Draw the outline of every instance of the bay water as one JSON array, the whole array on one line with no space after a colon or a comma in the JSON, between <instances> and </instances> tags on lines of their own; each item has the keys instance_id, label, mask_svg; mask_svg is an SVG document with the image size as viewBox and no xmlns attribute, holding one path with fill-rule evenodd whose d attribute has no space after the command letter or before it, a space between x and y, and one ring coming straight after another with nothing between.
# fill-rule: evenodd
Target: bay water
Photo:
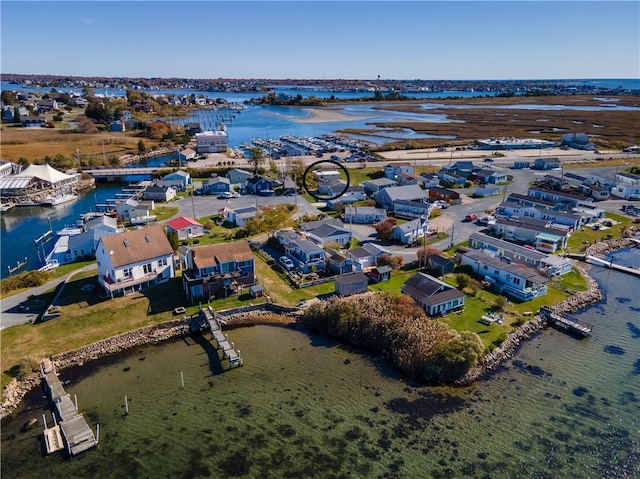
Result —
<instances>
[{"instance_id":1,"label":"bay water","mask_svg":"<svg viewBox=\"0 0 640 479\"><path fill-rule=\"evenodd\" d=\"M298 328L258 326L229 330L228 334L244 358L244 367L222 372L216 352L205 337L188 337L159 345L145 347L62 372L61 378L92 426L100 425L99 446L71 459L61 452L46 457L43 452L41 415L52 421L42 390L34 391L16 414L2 422L2 472L4 477L23 478L88 477L101 478L194 478L198 477L293 478L635 478L640 477L640 303L638 278L596 266L589 270L604 291L606 300L577 314L579 318L594 325L593 338L581 339L551 328L523 344L514 358L470 388L429 387L400 375L383 360ZM640 252L636 249L615 253L616 263L640 266ZM41 422L36 428L23 432L20 428L33 417ZM127 395L128 415L123 403Z\"/></svg>"}]
</instances>

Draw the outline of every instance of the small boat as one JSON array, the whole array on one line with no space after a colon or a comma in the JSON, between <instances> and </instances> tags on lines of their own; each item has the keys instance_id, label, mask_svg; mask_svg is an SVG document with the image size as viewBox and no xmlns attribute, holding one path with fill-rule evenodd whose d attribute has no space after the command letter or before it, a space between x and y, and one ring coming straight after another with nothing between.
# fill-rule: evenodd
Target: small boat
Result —
<instances>
[{"instance_id":1,"label":"small boat","mask_svg":"<svg viewBox=\"0 0 640 479\"><path fill-rule=\"evenodd\" d=\"M12 209L15 205L14 203L0 203L0 213L3 213L8 211Z\"/></svg>"},{"instance_id":2,"label":"small boat","mask_svg":"<svg viewBox=\"0 0 640 479\"><path fill-rule=\"evenodd\" d=\"M156 215L145 215L143 216L138 216L133 218L132 217L130 221L132 225L144 225L154 221L156 221L157 217Z\"/></svg>"},{"instance_id":3,"label":"small boat","mask_svg":"<svg viewBox=\"0 0 640 479\"><path fill-rule=\"evenodd\" d=\"M74 194L66 193L68 194L63 194L52 196L45 197L40 203L41 206L55 206L76 200L78 197Z\"/></svg>"}]
</instances>

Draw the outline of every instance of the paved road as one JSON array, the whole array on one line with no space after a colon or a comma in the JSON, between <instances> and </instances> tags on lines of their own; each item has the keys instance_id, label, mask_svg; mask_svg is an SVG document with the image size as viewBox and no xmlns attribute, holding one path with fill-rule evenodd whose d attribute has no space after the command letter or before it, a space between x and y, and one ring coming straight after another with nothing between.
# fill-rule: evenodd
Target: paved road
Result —
<instances>
[{"instance_id":1,"label":"paved road","mask_svg":"<svg viewBox=\"0 0 640 479\"><path fill-rule=\"evenodd\" d=\"M63 277L52 280L41 286L7 297L3 297L0 303L0 330L4 329L11 326L33 322L41 311L41 305L30 300L30 296L37 296L52 290L57 287L60 283L65 282L74 275L82 271L90 271L98 268L94 263L74 271Z\"/></svg>"}]
</instances>

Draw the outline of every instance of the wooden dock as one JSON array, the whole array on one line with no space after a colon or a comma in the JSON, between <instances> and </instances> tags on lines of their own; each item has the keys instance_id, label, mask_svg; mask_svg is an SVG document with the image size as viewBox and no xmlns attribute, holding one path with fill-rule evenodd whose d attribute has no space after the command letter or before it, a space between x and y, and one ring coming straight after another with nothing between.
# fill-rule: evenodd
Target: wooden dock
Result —
<instances>
[{"instance_id":1,"label":"wooden dock","mask_svg":"<svg viewBox=\"0 0 640 479\"><path fill-rule=\"evenodd\" d=\"M556 312L551 308L547 306L542 306L539 312L540 316L549 323L554 324L565 329L570 332L586 337L590 337L592 332L593 326L590 324L580 320L566 313L562 313Z\"/></svg>"},{"instance_id":2,"label":"wooden dock","mask_svg":"<svg viewBox=\"0 0 640 479\"><path fill-rule=\"evenodd\" d=\"M211 307L209 307L200 309L200 318L205 322L207 329L211 332L212 340L216 345L216 349L222 351L222 358L227 360L229 369L236 366L242 366L243 362L239 350L235 351L233 343L229 342L227 335L222 332L221 326L219 321Z\"/></svg>"},{"instance_id":3,"label":"wooden dock","mask_svg":"<svg viewBox=\"0 0 640 479\"><path fill-rule=\"evenodd\" d=\"M636 276L640 276L640 268L627 267L622 265L617 264L611 260L607 260L583 253L565 253L564 256L574 259L576 259L592 264L594 264ZM613 259L615 260L615 254Z\"/></svg>"},{"instance_id":4,"label":"wooden dock","mask_svg":"<svg viewBox=\"0 0 640 479\"><path fill-rule=\"evenodd\" d=\"M70 455L76 455L97 445L97 439L82 414L78 412L77 407L65 391L58 377L53 363L49 360L44 360L41 364L41 373L60 422L52 428L45 428L45 442L48 451L53 452L60 449L61 439L65 441L67 450Z\"/></svg>"}]
</instances>

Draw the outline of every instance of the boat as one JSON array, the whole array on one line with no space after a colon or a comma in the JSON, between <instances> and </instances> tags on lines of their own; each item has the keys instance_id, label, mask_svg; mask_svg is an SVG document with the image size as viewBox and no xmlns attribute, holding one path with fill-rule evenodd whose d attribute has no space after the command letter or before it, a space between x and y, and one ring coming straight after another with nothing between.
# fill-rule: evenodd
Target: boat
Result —
<instances>
[{"instance_id":1,"label":"boat","mask_svg":"<svg viewBox=\"0 0 640 479\"><path fill-rule=\"evenodd\" d=\"M3 213L8 211L12 209L15 205L14 203L0 203L0 213Z\"/></svg>"},{"instance_id":2,"label":"boat","mask_svg":"<svg viewBox=\"0 0 640 479\"><path fill-rule=\"evenodd\" d=\"M53 196L47 196L40 202L40 206L55 206L76 200L78 197L77 195L70 193L63 193L65 194L60 194Z\"/></svg>"},{"instance_id":3,"label":"boat","mask_svg":"<svg viewBox=\"0 0 640 479\"><path fill-rule=\"evenodd\" d=\"M154 221L156 221L157 217L156 215L145 215L143 216L138 216L133 218L132 217L130 221L132 225L144 225Z\"/></svg>"}]
</instances>

